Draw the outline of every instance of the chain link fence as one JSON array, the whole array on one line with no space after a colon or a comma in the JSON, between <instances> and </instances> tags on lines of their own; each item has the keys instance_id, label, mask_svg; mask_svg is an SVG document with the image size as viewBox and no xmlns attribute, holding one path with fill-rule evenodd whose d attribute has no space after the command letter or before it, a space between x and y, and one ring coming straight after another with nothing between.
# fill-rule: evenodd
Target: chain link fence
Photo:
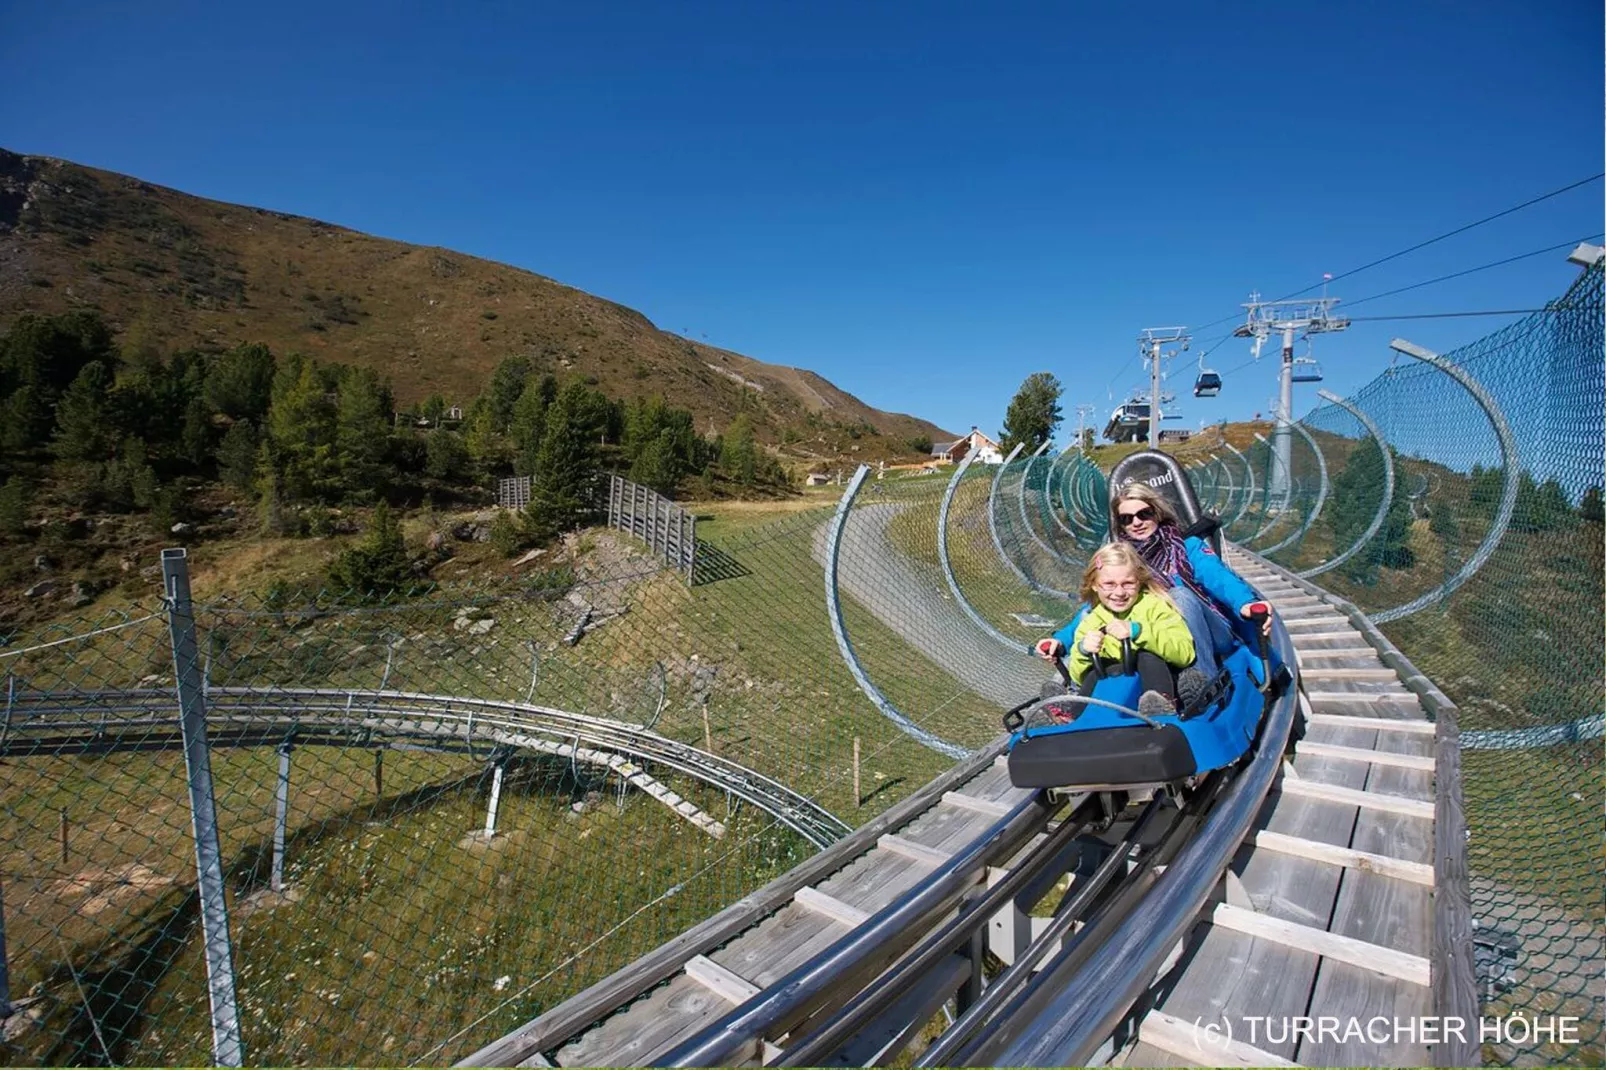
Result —
<instances>
[{"instance_id":1,"label":"chain link fence","mask_svg":"<svg viewBox=\"0 0 1606 1070\"><path fill-rule=\"evenodd\" d=\"M1285 518L1257 532L1252 504L1229 534L1360 606L1459 707L1473 902L1487 1013L1579 1016L1582 1044L1486 1048L1494 1062L1599 1062L1602 1054L1602 965L1606 931L1601 817L1603 676L1603 469L1602 268L1597 263L1552 305L1438 359L1401 339L1390 370L1346 400L1331 396L1301 421L1291 449L1292 491L1286 503L1266 502ZM1264 482L1271 459L1252 449L1230 474L1222 462L1203 461L1193 469L1212 509L1224 515L1241 506L1250 474Z\"/></svg>"},{"instance_id":2,"label":"chain link fence","mask_svg":"<svg viewBox=\"0 0 1606 1070\"><path fill-rule=\"evenodd\" d=\"M188 563L172 557L166 586L109 614L12 635L0 650L5 707L0 727L0 996L7 1064L443 1064L465 1055L704 919L903 797L998 732L1001 710L1035 694L1048 675L1027 645L1071 615L1087 555L1107 536L1107 486L1097 466L1076 449L921 475L855 480L835 506L724 512L697 525L696 584L628 533L593 528L523 560L501 583L443 581L426 593L378 601L343 592L226 590L200 568L191 601L173 581ZM1411 356L1351 399L1328 399L1293 430L1287 472L1267 439L1239 448L1204 434L1183 449L1201 498L1237 539L1363 606L1461 708L1474 904L1487 954L1486 1012L1577 1014L1586 1026L1583 1048L1487 1051L1498 1061L1586 1061L1600 1054L1602 471L1601 273L1597 266L1551 309L1448 356L1506 416L1504 437L1474 391L1434 364Z\"/></svg>"},{"instance_id":3,"label":"chain link fence","mask_svg":"<svg viewBox=\"0 0 1606 1070\"><path fill-rule=\"evenodd\" d=\"M226 590L198 571L193 605L157 589L108 618L64 621L0 647L6 706L0 729L5 1062L12 1064L448 1063L559 1002L752 890L922 785L999 731L1000 709L1035 694L1046 674L1025 652L1033 630L1003 613L1042 607L1023 587L1006 596L987 530L988 482L976 479L949 519L964 580L1017 635L1011 651L996 649L942 597L936 523L946 483L919 477L881 482L839 511L827 505L749 524L741 509L699 525L695 586L644 543L604 527L574 534L498 585L443 582L424 595L373 601L347 592ZM878 706L860 688L873 679L885 695Z\"/></svg>"}]
</instances>

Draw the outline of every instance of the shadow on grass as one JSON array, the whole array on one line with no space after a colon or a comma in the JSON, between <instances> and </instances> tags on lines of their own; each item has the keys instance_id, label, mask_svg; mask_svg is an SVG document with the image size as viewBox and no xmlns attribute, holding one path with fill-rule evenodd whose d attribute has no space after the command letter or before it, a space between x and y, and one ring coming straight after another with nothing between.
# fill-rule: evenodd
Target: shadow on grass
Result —
<instances>
[{"instance_id":1,"label":"shadow on grass","mask_svg":"<svg viewBox=\"0 0 1606 1070\"><path fill-rule=\"evenodd\" d=\"M744 577L753 574L740 561L715 545L704 542L698 544L694 572L694 587L720 581Z\"/></svg>"},{"instance_id":2,"label":"shadow on grass","mask_svg":"<svg viewBox=\"0 0 1606 1070\"><path fill-rule=\"evenodd\" d=\"M30 1030L0 1045L0 1065L116 1066L138 1057L138 1045L146 1033L175 1011L182 1017L190 1008L171 1006L172 996L160 997L174 968L189 968L200 919L198 894L193 884L171 889L94 944L60 944L62 957L43 979L43 989L53 1006ZM454 797L482 794L488 789L492 765L488 762L466 776L355 804L296 829L285 838L286 859L312 852L322 842L347 836L367 823L405 817ZM503 794L562 797L580 795L601 785L583 773L577 778L569 762L543 755L511 757ZM273 852L271 833L240 849L224 873L235 901L268 884Z\"/></svg>"},{"instance_id":3,"label":"shadow on grass","mask_svg":"<svg viewBox=\"0 0 1606 1070\"><path fill-rule=\"evenodd\" d=\"M867 805L883 793L904 782L906 778L900 776L888 779L880 784L871 792L860 799L860 806Z\"/></svg>"}]
</instances>

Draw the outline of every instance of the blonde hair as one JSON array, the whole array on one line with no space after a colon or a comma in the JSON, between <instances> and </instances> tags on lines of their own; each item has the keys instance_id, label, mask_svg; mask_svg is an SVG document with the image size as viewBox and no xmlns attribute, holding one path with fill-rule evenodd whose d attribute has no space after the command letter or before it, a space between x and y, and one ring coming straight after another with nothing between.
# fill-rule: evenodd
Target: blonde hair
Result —
<instances>
[{"instance_id":1,"label":"blonde hair","mask_svg":"<svg viewBox=\"0 0 1606 1070\"><path fill-rule=\"evenodd\" d=\"M1122 488L1111 505L1112 516L1111 521L1115 528L1115 534L1119 534L1119 523L1116 515L1120 501L1136 500L1144 502L1155 510L1158 523L1180 526L1177 516L1170 504L1163 496L1144 483L1135 481Z\"/></svg>"},{"instance_id":2,"label":"blonde hair","mask_svg":"<svg viewBox=\"0 0 1606 1070\"><path fill-rule=\"evenodd\" d=\"M1125 567L1130 569L1144 592L1158 597L1170 603L1171 599L1166 589L1132 546L1124 542L1117 542L1103 545L1093 554L1083 576L1080 594L1083 600L1093 605L1099 604L1096 584L1099 571L1108 566Z\"/></svg>"}]
</instances>

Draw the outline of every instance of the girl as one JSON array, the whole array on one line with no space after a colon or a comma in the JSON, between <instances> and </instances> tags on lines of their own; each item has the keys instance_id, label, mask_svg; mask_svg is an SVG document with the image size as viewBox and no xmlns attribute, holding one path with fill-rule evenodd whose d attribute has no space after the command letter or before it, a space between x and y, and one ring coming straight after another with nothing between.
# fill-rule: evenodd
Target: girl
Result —
<instances>
[{"instance_id":1,"label":"girl","mask_svg":"<svg viewBox=\"0 0 1606 1070\"><path fill-rule=\"evenodd\" d=\"M1122 640L1129 639L1136 654L1136 668L1143 690L1137 708L1149 716L1176 711L1176 671L1194 662L1195 646L1187 625L1153 574L1129 545L1117 542L1098 549L1084 573L1081 595L1092 607L1080 615L1070 639L1069 674L1083 696L1090 695L1100 676L1122 672ZM1038 641L1038 654L1051 660L1065 654L1064 628L1055 636Z\"/></svg>"}]
</instances>

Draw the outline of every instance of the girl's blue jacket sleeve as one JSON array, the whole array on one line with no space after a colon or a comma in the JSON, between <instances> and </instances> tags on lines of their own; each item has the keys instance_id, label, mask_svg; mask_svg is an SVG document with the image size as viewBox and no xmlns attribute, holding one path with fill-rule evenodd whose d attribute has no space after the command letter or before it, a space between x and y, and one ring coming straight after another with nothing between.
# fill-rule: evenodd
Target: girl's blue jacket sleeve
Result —
<instances>
[{"instance_id":1,"label":"girl's blue jacket sleeve","mask_svg":"<svg viewBox=\"0 0 1606 1070\"><path fill-rule=\"evenodd\" d=\"M1251 587L1219 558L1200 537L1192 536L1185 540L1188 558L1196 579L1212 597L1228 609L1233 617L1247 603L1257 600L1257 596Z\"/></svg>"},{"instance_id":2,"label":"girl's blue jacket sleeve","mask_svg":"<svg viewBox=\"0 0 1606 1070\"><path fill-rule=\"evenodd\" d=\"M1074 647L1074 638L1077 627L1090 608L1085 602L1069 622L1053 634L1053 637L1061 642L1068 652Z\"/></svg>"}]
</instances>

